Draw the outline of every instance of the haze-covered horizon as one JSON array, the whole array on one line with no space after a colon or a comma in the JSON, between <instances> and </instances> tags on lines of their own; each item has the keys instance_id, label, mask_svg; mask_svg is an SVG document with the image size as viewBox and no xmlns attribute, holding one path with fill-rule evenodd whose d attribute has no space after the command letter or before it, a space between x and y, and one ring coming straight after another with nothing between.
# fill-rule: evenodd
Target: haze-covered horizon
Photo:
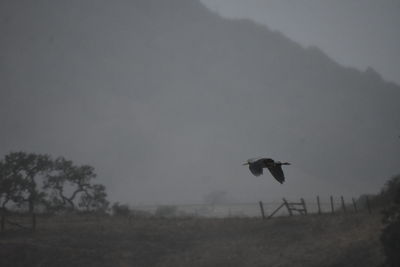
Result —
<instances>
[{"instance_id":1,"label":"haze-covered horizon","mask_svg":"<svg viewBox=\"0 0 400 267\"><path fill-rule=\"evenodd\" d=\"M197 0L172 0L168 1L146 0L108 2L52 1L41 0L34 2L5 1L0 3L0 31L5 38L0 44L0 118L2 125L0 147L1 158L12 150L63 156L79 164L88 164L95 167L99 182L106 185L110 200L131 204L164 204L201 203L210 192L223 191L233 202L256 202L260 200L337 195L353 197L366 193L377 193L389 177L399 173L400 143L398 136L400 132L400 86L384 80L374 69L360 70L342 66L316 47L304 47L278 32L248 20L223 18L212 12ZM256 178L242 164L247 158L266 156L293 164L284 168L287 180L282 186L268 173Z\"/></svg>"}]
</instances>

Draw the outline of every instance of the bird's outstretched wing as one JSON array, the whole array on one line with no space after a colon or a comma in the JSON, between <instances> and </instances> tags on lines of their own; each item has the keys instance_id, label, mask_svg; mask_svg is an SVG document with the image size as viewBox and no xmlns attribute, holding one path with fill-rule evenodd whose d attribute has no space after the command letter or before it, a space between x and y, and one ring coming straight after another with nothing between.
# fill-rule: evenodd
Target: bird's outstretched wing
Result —
<instances>
[{"instance_id":1,"label":"bird's outstretched wing","mask_svg":"<svg viewBox=\"0 0 400 267\"><path fill-rule=\"evenodd\" d=\"M263 170L262 166L254 164L250 164L249 167L250 170L253 175L258 176L262 175L263 174Z\"/></svg>"},{"instance_id":2,"label":"bird's outstretched wing","mask_svg":"<svg viewBox=\"0 0 400 267\"><path fill-rule=\"evenodd\" d=\"M254 157L256 158L251 158L246 161L249 163L255 163L261 159L263 158L260 157Z\"/></svg>"},{"instance_id":3,"label":"bird's outstretched wing","mask_svg":"<svg viewBox=\"0 0 400 267\"><path fill-rule=\"evenodd\" d=\"M272 175L278 182L282 184L283 183L285 179L283 171L281 167L281 165L276 165L274 166L268 167L269 170Z\"/></svg>"}]
</instances>

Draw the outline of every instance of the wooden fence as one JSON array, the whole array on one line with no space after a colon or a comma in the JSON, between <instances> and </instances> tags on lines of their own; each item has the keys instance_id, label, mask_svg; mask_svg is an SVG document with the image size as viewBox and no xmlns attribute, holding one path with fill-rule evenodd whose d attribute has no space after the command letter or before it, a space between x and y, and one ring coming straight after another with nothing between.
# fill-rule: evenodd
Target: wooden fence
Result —
<instances>
[{"instance_id":1,"label":"wooden fence","mask_svg":"<svg viewBox=\"0 0 400 267\"><path fill-rule=\"evenodd\" d=\"M305 199L301 198L296 201L289 200L284 198L280 201L265 202L261 201L257 203L240 203L177 205L149 205L131 206L129 218L152 217L191 217L214 218L239 217L260 217L264 219L268 219L274 216L288 216L318 214L347 213L365 211L370 213L372 212L369 198L367 196L363 201L352 199L346 199L342 196L336 197L331 196L323 201L318 197ZM1 232L8 228L21 228L35 230L36 224L36 214L20 213L6 213L3 210L0 214L0 230Z\"/></svg>"},{"instance_id":2,"label":"wooden fence","mask_svg":"<svg viewBox=\"0 0 400 267\"><path fill-rule=\"evenodd\" d=\"M148 216L177 217L185 216L218 218L233 217L261 217L265 219L275 216L293 216L299 214L303 215L345 212L349 213L352 212L367 211L371 213L371 208L368 197L362 201L349 198L328 196L327 198L322 198L318 196L312 198L301 198L295 201L284 198L285 199L274 201L260 201L257 203L229 203L207 204L168 205L140 205L130 207L133 215L138 213L138 217L146 215Z\"/></svg>"},{"instance_id":3,"label":"wooden fence","mask_svg":"<svg viewBox=\"0 0 400 267\"><path fill-rule=\"evenodd\" d=\"M364 204L358 202L353 198L351 198L351 203L346 203L344 197L340 195L340 204L339 208L336 201L335 203L334 197L330 195L330 210L322 210L321 205L320 197L318 195L316 198L316 204L317 208L316 212L312 212L320 215L323 213L329 213L333 214L339 212L347 213L348 212L357 212L361 210L365 210L371 213L371 207L370 202L368 196L366 198ZM264 207L264 203L260 201L259 204L262 219L270 219L280 211L285 208L290 217L297 213L301 215L306 215L310 212L308 211L306 202L302 197L299 202L290 202L283 198L283 202L274 210L266 218L266 213Z\"/></svg>"}]
</instances>

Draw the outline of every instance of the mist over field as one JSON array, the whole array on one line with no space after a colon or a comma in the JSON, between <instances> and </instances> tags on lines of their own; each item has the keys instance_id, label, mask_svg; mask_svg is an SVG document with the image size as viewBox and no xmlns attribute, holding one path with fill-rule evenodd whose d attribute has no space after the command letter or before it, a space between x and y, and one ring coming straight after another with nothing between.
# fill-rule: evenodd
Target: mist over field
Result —
<instances>
[{"instance_id":1,"label":"mist over field","mask_svg":"<svg viewBox=\"0 0 400 267\"><path fill-rule=\"evenodd\" d=\"M400 145L400 86L383 78L374 68L358 69L341 65L317 47L304 46L277 31L247 19L224 18L196 0L75 1L55 1L40 0L32 2L0 1L0 123L0 155L4 156L11 151L23 151L63 156L81 164L89 164L95 168L99 181L106 186L110 200L133 204L201 203L209 192L224 191L232 202L253 202L284 197L307 197L335 195L355 196L377 192L388 178L399 173ZM284 168L287 181L282 185L276 182L269 173L255 178L243 164L249 157L266 156L293 164Z\"/></svg>"}]
</instances>

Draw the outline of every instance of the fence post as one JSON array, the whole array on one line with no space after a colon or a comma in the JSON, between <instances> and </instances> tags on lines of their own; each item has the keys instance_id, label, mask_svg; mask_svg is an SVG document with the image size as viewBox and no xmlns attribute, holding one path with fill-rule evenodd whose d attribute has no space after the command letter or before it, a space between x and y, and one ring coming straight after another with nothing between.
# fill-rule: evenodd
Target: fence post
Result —
<instances>
[{"instance_id":1,"label":"fence post","mask_svg":"<svg viewBox=\"0 0 400 267\"><path fill-rule=\"evenodd\" d=\"M352 198L352 200L355 212L359 211L357 209L357 207L356 202L354 198Z\"/></svg>"},{"instance_id":2,"label":"fence post","mask_svg":"<svg viewBox=\"0 0 400 267\"><path fill-rule=\"evenodd\" d=\"M371 213L371 208L369 198L370 197L366 196L366 200L367 208L370 215Z\"/></svg>"},{"instance_id":3,"label":"fence post","mask_svg":"<svg viewBox=\"0 0 400 267\"><path fill-rule=\"evenodd\" d=\"M305 214L306 216L307 214L307 209L306 204L303 198L301 198L301 202L303 206Z\"/></svg>"},{"instance_id":4,"label":"fence post","mask_svg":"<svg viewBox=\"0 0 400 267\"><path fill-rule=\"evenodd\" d=\"M317 200L318 210L318 214L321 215L321 213L320 200L319 196L317 196Z\"/></svg>"},{"instance_id":5,"label":"fence post","mask_svg":"<svg viewBox=\"0 0 400 267\"><path fill-rule=\"evenodd\" d=\"M288 203L284 197L283 199L284 203L288 211L290 216L294 215L292 214L292 210L290 208Z\"/></svg>"},{"instance_id":6,"label":"fence post","mask_svg":"<svg viewBox=\"0 0 400 267\"><path fill-rule=\"evenodd\" d=\"M346 213L346 209L344 199L342 195L341 198L341 202L343 211Z\"/></svg>"},{"instance_id":7,"label":"fence post","mask_svg":"<svg viewBox=\"0 0 400 267\"><path fill-rule=\"evenodd\" d=\"M32 231L35 231L36 229L36 213L33 212L32 215Z\"/></svg>"},{"instance_id":8,"label":"fence post","mask_svg":"<svg viewBox=\"0 0 400 267\"><path fill-rule=\"evenodd\" d=\"M265 214L263 205L262 201L259 201L260 210L261 210L262 219L264 220L265 218Z\"/></svg>"},{"instance_id":9,"label":"fence post","mask_svg":"<svg viewBox=\"0 0 400 267\"><path fill-rule=\"evenodd\" d=\"M331 209L332 215L334 213L334 209L333 196L330 196Z\"/></svg>"},{"instance_id":10,"label":"fence post","mask_svg":"<svg viewBox=\"0 0 400 267\"><path fill-rule=\"evenodd\" d=\"M2 233L5 229L5 212L3 209L1 212L1 231Z\"/></svg>"}]
</instances>

